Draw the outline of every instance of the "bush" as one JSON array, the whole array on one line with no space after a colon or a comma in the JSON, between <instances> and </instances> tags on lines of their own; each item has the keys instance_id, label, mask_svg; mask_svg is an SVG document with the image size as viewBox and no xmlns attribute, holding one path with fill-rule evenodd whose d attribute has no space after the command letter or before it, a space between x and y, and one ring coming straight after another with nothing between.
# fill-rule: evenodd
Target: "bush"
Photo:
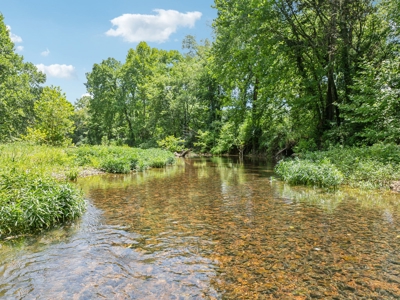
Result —
<instances>
[{"instance_id":1,"label":"bush","mask_svg":"<svg viewBox=\"0 0 400 300\"><path fill-rule=\"evenodd\" d=\"M132 170L141 171L150 167L160 168L173 163L175 159L173 154L168 151L160 149L143 149L126 147L112 146L92 146L90 147L86 146L84 147L80 147L70 150L70 154L74 157L76 163L82 166L89 166L102 169L107 172L114 173L128 173Z\"/></svg>"},{"instance_id":2,"label":"bush","mask_svg":"<svg viewBox=\"0 0 400 300\"><path fill-rule=\"evenodd\" d=\"M13 169L2 170L0 177L0 237L4 237L11 234L14 235L21 234L32 233L49 228L57 223L75 219L82 214L85 208L85 204L81 193L69 183L61 183L50 177L39 174Z\"/></svg>"},{"instance_id":3,"label":"bush","mask_svg":"<svg viewBox=\"0 0 400 300\"><path fill-rule=\"evenodd\" d=\"M73 185L57 181L53 176L61 179L76 180L81 169L89 167L100 168L107 172L118 173L127 173L133 170L143 170L150 167L162 167L175 161L173 153L159 149L147 149L147 150L116 146L88 146L67 148L33 145L25 143L15 143L13 144L0 145L0 198L0 238L10 235L15 235L36 232L50 227L58 223L73 219L81 215L84 209L84 201L82 195Z\"/></svg>"},{"instance_id":4,"label":"bush","mask_svg":"<svg viewBox=\"0 0 400 300\"><path fill-rule=\"evenodd\" d=\"M184 145L185 141L183 139L179 138L177 138L171 135L172 136L168 136L162 140L158 141L157 142L158 146L162 148L172 152L180 152L184 150L185 149Z\"/></svg>"},{"instance_id":5,"label":"bush","mask_svg":"<svg viewBox=\"0 0 400 300\"><path fill-rule=\"evenodd\" d=\"M198 130L196 137L197 138L197 142L194 143L194 146L198 148L201 153L204 153L211 150L209 149L211 149L215 138L213 133L210 131L206 131Z\"/></svg>"},{"instance_id":6,"label":"bush","mask_svg":"<svg viewBox=\"0 0 400 300\"><path fill-rule=\"evenodd\" d=\"M291 184L302 184L321 187L336 187L343 182L343 174L332 164L327 160L323 160L319 162L314 162L307 160L301 160L296 158L295 160L288 160L279 162L275 169L276 173L282 177L286 181Z\"/></svg>"},{"instance_id":7,"label":"bush","mask_svg":"<svg viewBox=\"0 0 400 300\"><path fill-rule=\"evenodd\" d=\"M106 156L101 162L100 165L101 170L102 170L109 173L123 173L121 174L129 173L131 170L131 165L130 161L123 157Z\"/></svg>"},{"instance_id":8,"label":"bush","mask_svg":"<svg viewBox=\"0 0 400 300\"><path fill-rule=\"evenodd\" d=\"M300 154L301 159L312 161L317 163L322 160L327 159L332 162L339 171L341 171L345 178L344 183L352 186L366 188L388 188L391 182L400 179L400 147L394 144L376 144L369 147L356 147L346 148L334 147L327 151L308 152Z\"/></svg>"}]
</instances>

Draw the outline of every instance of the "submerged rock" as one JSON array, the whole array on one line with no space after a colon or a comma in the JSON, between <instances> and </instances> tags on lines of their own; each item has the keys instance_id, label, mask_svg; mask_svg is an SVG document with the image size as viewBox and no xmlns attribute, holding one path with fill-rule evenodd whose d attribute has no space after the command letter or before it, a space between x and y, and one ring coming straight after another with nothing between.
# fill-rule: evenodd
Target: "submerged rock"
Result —
<instances>
[{"instance_id":1,"label":"submerged rock","mask_svg":"<svg viewBox=\"0 0 400 300\"><path fill-rule=\"evenodd\" d=\"M400 181L394 181L390 186L391 190L395 191L396 192L400 192Z\"/></svg>"}]
</instances>

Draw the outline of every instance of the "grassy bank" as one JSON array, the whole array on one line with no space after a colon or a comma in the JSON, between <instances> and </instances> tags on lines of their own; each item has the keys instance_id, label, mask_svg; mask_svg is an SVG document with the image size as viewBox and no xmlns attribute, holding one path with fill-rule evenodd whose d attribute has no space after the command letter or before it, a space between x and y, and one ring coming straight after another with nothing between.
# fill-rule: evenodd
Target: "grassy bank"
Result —
<instances>
[{"instance_id":1,"label":"grassy bank","mask_svg":"<svg viewBox=\"0 0 400 300\"><path fill-rule=\"evenodd\" d=\"M392 144L377 144L369 147L333 148L327 151L323 151L300 153L297 158L293 159L284 160L278 163L275 170L285 181L294 184L301 184L324 187L336 187L341 184L345 184L354 187L374 189L381 188L388 189L392 182L400 180L400 147Z\"/></svg>"},{"instance_id":2,"label":"grassy bank","mask_svg":"<svg viewBox=\"0 0 400 300\"><path fill-rule=\"evenodd\" d=\"M73 159L74 164L81 167L93 167L109 173L128 173L131 171L141 171L150 168L158 168L163 167L174 162L174 155L170 152L159 149L142 149L125 147L111 146L83 146L85 147L71 148L67 150L68 155Z\"/></svg>"},{"instance_id":3,"label":"grassy bank","mask_svg":"<svg viewBox=\"0 0 400 300\"><path fill-rule=\"evenodd\" d=\"M85 206L82 193L72 184L66 181L75 179L87 169L94 169L114 173L127 173L133 170L140 171L153 167L163 167L174 162L174 157L172 153L159 149L136 149L127 147L107 146L90 146L71 148L62 148L15 143L0 145L0 238L22 234L33 233L53 226L58 223L75 219L83 213Z\"/></svg>"}]
</instances>

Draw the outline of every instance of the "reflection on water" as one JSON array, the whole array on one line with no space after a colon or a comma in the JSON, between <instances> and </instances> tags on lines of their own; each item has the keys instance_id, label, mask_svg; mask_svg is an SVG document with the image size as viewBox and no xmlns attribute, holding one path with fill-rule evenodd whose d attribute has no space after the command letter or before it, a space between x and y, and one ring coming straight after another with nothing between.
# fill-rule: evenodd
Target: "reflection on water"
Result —
<instances>
[{"instance_id":1,"label":"reflection on water","mask_svg":"<svg viewBox=\"0 0 400 300\"><path fill-rule=\"evenodd\" d=\"M335 299L393 299L400 298L400 203L398 194L365 192L347 189L336 192L328 192L300 187L290 187L270 178L273 174L264 162L247 162L240 164L230 159L201 159L179 160L176 166L137 174L100 176L80 179L79 184L85 192L89 205L88 211L79 222L49 232L39 237L0 244L0 299L91 299L95 298L122 299L305 299L312 298Z\"/></svg>"}]
</instances>

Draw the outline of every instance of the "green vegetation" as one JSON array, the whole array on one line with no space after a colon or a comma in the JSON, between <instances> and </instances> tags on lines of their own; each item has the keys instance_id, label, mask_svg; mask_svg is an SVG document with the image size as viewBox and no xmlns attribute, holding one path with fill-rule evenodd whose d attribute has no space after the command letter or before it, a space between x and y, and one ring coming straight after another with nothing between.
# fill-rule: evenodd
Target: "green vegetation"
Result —
<instances>
[{"instance_id":1,"label":"green vegetation","mask_svg":"<svg viewBox=\"0 0 400 300\"><path fill-rule=\"evenodd\" d=\"M168 136L164 139L159 141L157 141L157 143L160 147L172 152L180 152L184 150L184 143L185 141L183 139L177 138L173 136Z\"/></svg>"},{"instance_id":2,"label":"green vegetation","mask_svg":"<svg viewBox=\"0 0 400 300\"><path fill-rule=\"evenodd\" d=\"M0 238L10 235L15 235L29 233L49 228L59 223L74 219L82 214L85 209L85 203L81 193L75 187L68 183L61 183L50 177L35 173L23 171L16 169L2 169L0 172Z\"/></svg>"},{"instance_id":3,"label":"green vegetation","mask_svg":"<svg viewBox=\"0 0 400 300\"><path fill-rule=\"evenodd\" d=\"M24 62L22 57L15 52L14 45L9 37L9 33L4 23L3 18L0 12L0 142L13 140L21 135L26 133L28 127L33 123L35 118L34 113L34 103L40 98L41 86L45 81L45 75L37 70L37 68L31 63Z\"/></svg>"},{"instance_id":4,"label":"green vegetation","mask_svg":"<svg viewBox=\"0 0 400 300\"><path fill-rule=\"evenodd\" d=\"M128 173L132 170L141 171L153 167L158 169L174 162L174 155L168 151L154 148L145 150L136 148L113 146L84 146L75 148L68 149L68 154L74 157L74 162L79 166L97 168L110 173Z\"/></svg>"},{"instance_id":5,"label":"green vegetation","mask_svg":"<svg viewBox=\"0 0 400 300\"><path fill-rule=\"evenodd\" d=\"M276 172L286 181L293 184L305 184L328 187L331 186L336 186L342 183L355 187L368 188L388 188L391 182L400 179L400 147L394 144L376 144L370 147L358 147L344 148L336 147L326 151L307 152L300 155L300 157L293 160L285 160L280 162L276 168Z\"/></svg>"},{"instance_id":6,"label":"green vegetation","mask_svg":"<svg viewBox=\"0 0 400 300\"><path fill-rule=\"evenodd\" d=\"M66 100L65 95L62 95L60 88L53 88L45 87L42 91L40 98L34 103L34 112L36 117L36 121L33 127L27 127L27 135L23 137L25 140L39 144L58 145L67 145L71 144L71 139L68 137L74 132L74 123L72 120L74 109L72 104Z\"/></svg>"},{"instance_id":7,"label":"green vegetation","mask_svg":"<svg viewBox=\"0 0 400 300\"><path fill-rule=\"evenodd\" d=\"M303 153L298 160L281 162L276 170L288 182L333 187L342 183L366 187L385 187L399 176L400 110L400 0L314 1L293 0L259 1L247 0L214 0L218 15L213 24L215 40L198 43L191 35L183 40L183 52L160 50L142 42L128 52L124 62L109 58L95 64L86 75L87 96L78 99L73 107L58 87L44 87L45 75L16 52L8 30L0 13L0 143L6 143L24 140L33 145L14 144L1 146L2 181L14 179L37 187L43 186L42 193L52 194L65 193L62 187L46 179L54 173L68 179L76 179L81 169L90 167L116 173L126 173L151 167L160 167L172 162L173 156L165 151L153 149L158 146L174 151L189 148L203 152L248 154L267 153L273 154L283 150ZM0 201L14 205L16 212L32 192L15 183L2 183L5 195ZM55 219L63 220L75 215L66 210L66 216L54 214ZM83 147L63 149L48 146L67 146L73 143ZM37 228L45 228L55 221L45 219ZM27 223L16 222L18 228L25 228L23 224L37 224L32 220ZM17 186L14 197L6 194ZM70 198L78 198L71 191ZM137 148L118 147L124 145Z\"/></svg>"},{"instance_id":8,"label":"green vegetation","mask_svg":"<svg viewBox=\"0 0 400 300\"><path fill-rule=\"evenodd\" d=\"M302 160L296 159L294 160L280 161L275 169L277 174L281 176L284 180L291 184L302 184L321 187L336 187L342 183L343 179L343 175L335 166L325 159L317 162L313 162L308 160Z\"/></svg>"},{"instance_id":9,"label":"green vegetation","mask_svg":"<svg viewBox=\"0 0 400 300\"><path fill-rule=\"evenodd\" d=\"M183 39L183 52L153 48L143 41L129 51L124 62L111 57L93 65L92 70L86 74L87 95L76 101L73 112L61 91L55 87L43 87L45 76L15 52L2 16L0 18L0 142L16 141L21 138L43 144L64 145L71 141L76 145L127 145L140 148L153 148L161 145L169 149L191 148L197 151L219 154L230 153L241 154L276 153L284 149L301 152L328 149L333 146L353 147L368 146L378 143L400 143L400 42L400 0L370 0L318 2L298 0L255 1L251 0L214 0L218 14L213 23L215 40L198 43L191 35ZM128 171L127 164L110 162L117 170Z\"/></svg>"},{"instance_id":10,"label":"green vegetation","mask_svg":"<svg viewBox=\"0 0 400 300\"><path fill-rule=\"evenodd\" d=\"M116 146L86 146L65 148L42 145L35 145L24 143L13 143L9 144L0 145L0 164L5 168L15 169L26 172L32 172L49 176L64 177L68 179L72 179L76 178L78 173L86 168L94 168L113 173L126 173L132 170L141 171L145 169L163 167L174 162L174 156L171 152L160 149L144 149ZM127 165L119 170L117 166Z\"/></svg>"},{"instance_id":11,"label":"green vegetation","mask_svg":"<svg viewBox=\"0 0 400 300\"><path fill-rule=\"evenodd\" d=\"M268 152L272 154L286 148L301 151L323 150L335 145L348 146L371 145L378 142L399 143L400 131L400 87L399 0L357 1L354 6L351 1L319 3L299 0L258 1L242 0L237 1L215 0L215 8L219 11L214 23L215 41L198 44L190 35L183 42L184 53L151 48L144 42L129 51L123 63L111 58L94 65L92 71L87 74L87 91L91 96L80 99L76 107L79 118L76 123L78 133L74 137L74 143L100 144L104 137L111 141L142 147L151 147L171 138L184 141L183 146L200 152L252 154Z\"/></svg>"},{"instance_id":12,"label":"green vegetation","mask_svg":"<svg viewBox=\"0 0 400 300\"><path fill-rule=\"evenodd\" d=\"M174 157L172 153L159 149L136 149L128 147L108 146L92 146L64 148L41 145L35 145L23 143L0 144L0 163L2 167L0 171L0 238L13 235L32 233L51 227L58 223L74 219L83 213L85 206L82 193L72 184L65 182L65 180L76 180L82 170L90 168L97 168L106 172L119 173L127 173L131 170L142 170L152 167L163 167L174 162Z\"/></svg>"}]
</instances>

